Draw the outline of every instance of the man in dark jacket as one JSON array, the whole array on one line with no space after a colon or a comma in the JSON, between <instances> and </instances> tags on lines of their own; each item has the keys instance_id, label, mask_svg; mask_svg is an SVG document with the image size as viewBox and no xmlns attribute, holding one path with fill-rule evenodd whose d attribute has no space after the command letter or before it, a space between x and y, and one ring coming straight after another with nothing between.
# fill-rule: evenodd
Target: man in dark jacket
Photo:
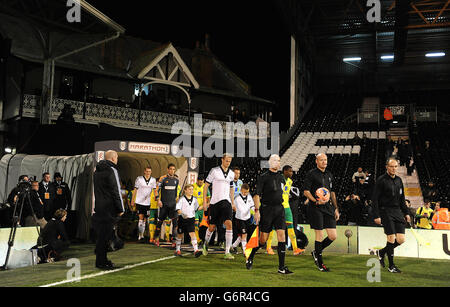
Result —
<instances>
[{"instance_id":1,"label":"man in dark jacket","mask_svg":"<svg viewBox=\"0 0 450 307\"><path fill-rule=\"evenodd\" d=\"M122 216L125 211L121 195L120 182L117 169L118 155L116 151L108 151L105 155L106 160L98 162L94 176L94 193L95 197L94 214L92 218L93 227L95 231L97 239L96 244L96 268L110 270L115 268L113 263L107 259L108 243L112 237L114 224L118 217Z\"/></svg>"},{"instance_id":2,"label":"man in dark jacket","mask_svg":"<svg viewBox=\"0 0 450 307\"><path fill-rule=\"evenodd\" d=\"M49 221L53 216L56 211L54 207L54 202L56 195L56 191L55 186L51 183L50 178L50 174L48 173L44 173L42 179L42 180L39 184L39 193L40 197L44 204L44 215L46 220Z\"/></svg>"},{"instance_id":3,"label":"man in dark jacket","mask_svg":"<svg viewBox=\"0 0 450 307\"><path fill-rule=\"evenodd\" d=\"M54 203L54 207L57 209L55 210L60 209L69 210L71 205L72 200L71 197L71 192L67 183L63 182L63 178L61 174L57 171L54 176L54 180L53 184L56 190L56 194Z\"/></svg>"}]
</instances>

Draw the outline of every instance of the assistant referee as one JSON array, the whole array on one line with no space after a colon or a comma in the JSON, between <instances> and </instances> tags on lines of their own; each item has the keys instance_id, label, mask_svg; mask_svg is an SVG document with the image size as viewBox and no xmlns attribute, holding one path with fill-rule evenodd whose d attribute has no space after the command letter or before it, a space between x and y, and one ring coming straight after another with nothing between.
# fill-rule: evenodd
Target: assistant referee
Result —
<instances>
[{"instance_id":1,"label":"assistant referee","mask_svg":"<svg viewBox=\"0 0 450 307\"><path fill-rule=\"evenodd\" d=\"M286 184L285 179L279 171L281 166L280 163L280 157L277 155L272 155L269 160L269 165L270 169L259 177L257 181L257 189L254 197L255 209L255 221L259 225L261 234L260 236L259 247L254 248L246 262L246 268L250 270L252 267L254 257L257 251L265 245L272 229L276 230L278 241L278 250L279 265L278 274L293 274L285 264L286 242L285 234L286 226L285 210L283 206L283 188ZM258 211L261 206L261 212Z\"/></svg>"},{"instance_id":2,"label":"assistant referee","mask_svg":"<svg viewBox=\"0 0 450 307\"><path fill-rule=\"evenodd\" d=\"M387 244L385 248L377 251L377 255L382 266L385 267L384 258L387 254L389 262L389 272L394 273L401 273L394 263L394 249L405 242L405 230L406 224L411 222L408 209L405 202L404 187L401 178L396 175L399 164L395 158L390 158L387 162L386 166L387 172L383 175L379 177L376 183L373 198L373 210L376 224L383 225L385 233L387 237Z\"/></svg>"}]
</instances>

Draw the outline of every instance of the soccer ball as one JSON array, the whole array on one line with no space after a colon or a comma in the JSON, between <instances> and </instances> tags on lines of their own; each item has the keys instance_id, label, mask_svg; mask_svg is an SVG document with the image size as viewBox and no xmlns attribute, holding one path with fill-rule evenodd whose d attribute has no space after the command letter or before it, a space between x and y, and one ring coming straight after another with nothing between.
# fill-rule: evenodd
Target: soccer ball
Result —
<instances>
[{"instance_id":1,"label":"soccer ball","mask_svg":"<svg viewBox=\"0 0 450 307\"><path fill-rule=\"evenodd\" d=\"M329 190L323 187L316 190L316 195L319 201L324 202L328 202L330 199L330 194Z\"/></svg>"}]
</instances>

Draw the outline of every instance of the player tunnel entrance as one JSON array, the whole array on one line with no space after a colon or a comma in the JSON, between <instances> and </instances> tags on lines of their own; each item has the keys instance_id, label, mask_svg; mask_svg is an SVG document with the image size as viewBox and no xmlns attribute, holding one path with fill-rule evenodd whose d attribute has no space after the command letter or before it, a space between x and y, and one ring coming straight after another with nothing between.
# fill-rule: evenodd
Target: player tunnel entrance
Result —
<instances>
[{"instance_id":1,"label":"player tunnel entrance","mask_svg":"<svg viewBox=\"0 0 450 307\"><path fill-rule=\"evenodd\" d=\"M105 152L109 150L113 150L117 151L119 157L117 166L121 182L124 182L127 189L133 189L135 180L138 176L142 176L145 168L149 166L152 168L152 177L157 178L167 174L167 169L169 164L174 164L177 170L176 173L182 186L189 183L192 184L196 182L198 174L199 164L199 159L191 157L176 157L177 150L170 145L166 144L147 143L127 141L109 141L107 142L98 142L95 146L96 155L95 159L96 163L104 159Z\"/></svg>"}]
</instances>

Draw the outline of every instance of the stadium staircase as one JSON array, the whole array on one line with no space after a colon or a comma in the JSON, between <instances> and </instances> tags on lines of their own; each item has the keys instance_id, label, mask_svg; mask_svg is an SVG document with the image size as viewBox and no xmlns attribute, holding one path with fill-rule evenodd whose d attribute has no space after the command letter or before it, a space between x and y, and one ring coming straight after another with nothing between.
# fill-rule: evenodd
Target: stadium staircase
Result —
<instances>
[{"instance_id":1,"label":"stadium staircase","mask_svg":"<svg viewBox=\"0 0 450 307\"><path fill-rule=\"evenodd\" d=\"M390 128L387 133L388 138L392 140L397 141L398 139L405 140L409 140L409 131L407 127L396 127L394 128Z\"/></svg>"},{"instance_id":2,"label":"stadium staircase","mask_svg":"<svg viewBox=\"0 0 450 307\"><path fill-rule=\"evenodd\" d=\"M417 171L413 171L412 176L407 176L407 170L406 166L402 166L404 167L399 167L397 175L402 179L404 185L405 193L405 198L410 200L412 207L416 209L423 205L423 199L422 192L418 175Z\"/></svg>"},{"instance_id":3,"label":"stadium staircase","mask_svg":"<svg viewBox=\"0 0 450 307\"><path fill-rule=\"evenodd\" d=\"M421 189L419 177L417 171L413 172L412 176L407 176L407 170L406 166L398 168L398 175L402 180L404 184L405 191L405 195L406 199L410 200L412 207L415 208L422 206L423 202L422 190ZM409 131L407 127L396 127L394 128L390 128L387 134L389 138L395 141L400 140L410 140Z\"/></svg>"},{"instance_id":4,"label":"stadium staircase","mask_svg":"<svg viewBox=\"0 0 450 307\"><path fill-rule=\"evenodd\" d=\"M412 143L414 151L414 159L422 192L426 190L429 181L434 182L437 190L437 195L436 199L448 205L450 202L450 141L450 123L440 122L442 123L421 123L417 128L412 135ZM430 142L430 147L427 149L425 145L426 141Z\"/></svg>"}]
</instances>

